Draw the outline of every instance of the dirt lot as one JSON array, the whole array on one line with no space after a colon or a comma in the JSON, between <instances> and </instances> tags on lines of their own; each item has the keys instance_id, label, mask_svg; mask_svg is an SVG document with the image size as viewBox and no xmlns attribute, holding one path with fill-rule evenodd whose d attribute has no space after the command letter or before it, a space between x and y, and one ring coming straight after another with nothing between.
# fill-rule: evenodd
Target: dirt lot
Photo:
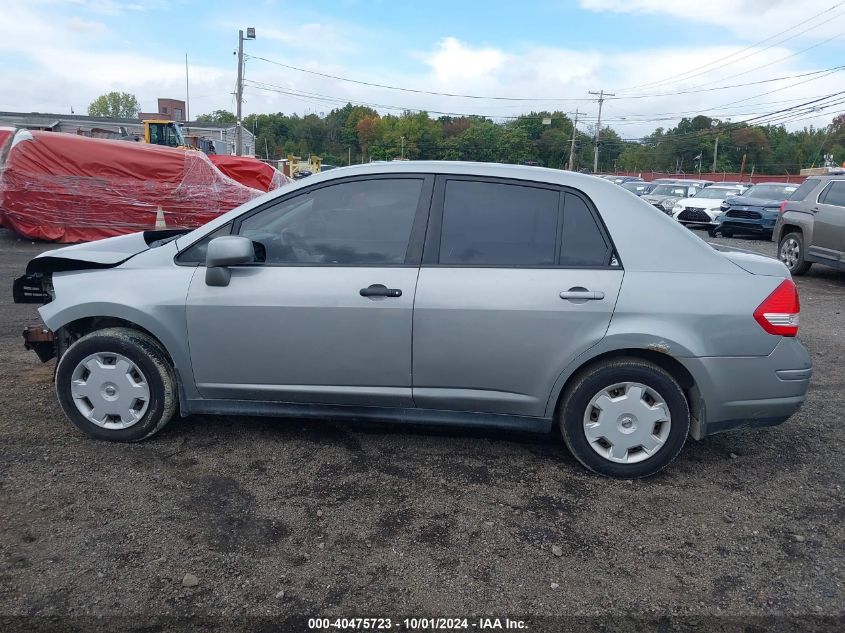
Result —
<instances>
[{"instance_id":1,"label":"dirt lot","mask_svg":"<svg viewBox=\"0 0 845 633\"><path fill-rule=\"evenodd\" d=\"M845 537L843 504L845 377L845 276L820 267L798 280L802 302L802 338L814 357L815 372L807 404L789 423L772 429L734 433L689 443L673 466L656 478L632 482L607 480L584 472L555 438L484 432L262 419L197 417L175 420L156 439L132 446L89 441L67 424L56 403L51 381L52 363L43 365L21 346L21 323L36 316L35 307L11 304L11 283L32 256L49 247L19 240L0 229L0 358L0 615L40 617L8 620L6 629L55 626L57 630L110 622L109 616L128 616L119 629L146 630L152 616L272 617L300 623L302 616L359 616L402 618L409 616L532 616L534 631L543 628L544 616L636 614L643 616L837 616L814 620L818 628L842 626L845 606ZM773 243L718 240L773 254ZM182 586L186 573L197 576L197 586Z\"/></svg>"}]
</instances>

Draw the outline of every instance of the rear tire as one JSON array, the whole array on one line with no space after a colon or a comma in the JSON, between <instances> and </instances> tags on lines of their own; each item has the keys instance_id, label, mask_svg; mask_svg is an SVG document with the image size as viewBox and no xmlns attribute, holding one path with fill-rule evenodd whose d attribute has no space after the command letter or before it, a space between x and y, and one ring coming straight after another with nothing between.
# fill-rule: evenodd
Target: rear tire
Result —
<instances>
[{"instance_id":1,"label":"rear tire","mask_svg":"<svg viewBox=\"0 0 845 633\"><path fill-rule=\"evenodd\" d=\"M804 250L803 235L798 232L792 232L783 236L778 246L778 257L787 267L792 275L797 276L804 274L811 268L812 262L806 262L804 258Z\"/></svg>"},{"instance_id":2,"label":"rear tire","mask_svg":"<svg viewBox=\"0 0 845 633\"><path fill-rule=\"evenodd\" d=\"M588 469L605 476L631 479L649 476L660 471L674 460L685 443L690 424L689 406L681 387L668 372L653 363L637 358L620 358L602 362L586 369L575 377L565 391L558 413L558 420L565 443L575 458Z\"/></svg>"},{"instance_id":3,"label":"rear tire","mask_svg":"<svg viewBox=\"0 0 845 633\"><path fill-rule=\"evenodd\" d=\"M95 438L108 441L135 442L151 436L163 428L173 416L177 407L177 397L175 373L162 346L152 337L142 332L127 328L107 328L86 334L72 344L58 362L56 373L56 389L59 402L66 416L78 429Z\"/></svg>"}]
</instances>

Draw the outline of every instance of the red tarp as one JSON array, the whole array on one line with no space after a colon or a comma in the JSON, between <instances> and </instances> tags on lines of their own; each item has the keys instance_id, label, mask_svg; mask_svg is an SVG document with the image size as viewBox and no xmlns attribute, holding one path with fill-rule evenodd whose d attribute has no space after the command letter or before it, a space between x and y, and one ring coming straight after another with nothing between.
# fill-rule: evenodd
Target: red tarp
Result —
<instances>
[{"instance_id":1,"label":"red tarp","mask_svg":"<svg viewBox=\"0 0 845 633\"><path fill-rule=\"evenodd\" d=\"M89 138L68 134L19 130L9 148L0 178L0 220L4 226L32 239L66 242L88 241L154 228L158 212L161 208L167 228L194 228L261 194L258 190L244 186L222 174L203 153L129 142Z\"/></svg>"},{"instance_id":2,"label":"red tarp","mask_svg":"<svg viewBox=\"0 0 845 633\"><path fill-rule=\"evenodd\" d=\"M15 128L9 127L0 127L0 174L1 176L5 157L5 153L7 144L10 140L15 131ZM3 227L3 217L2 208L0 208L0 227Z\"/></svg>"},{"instance_id":3,"label":"red tarp","mask_svg":"<svg viewBox=\"0 0 845 633\"><path fill-rule=\"evenodd\" d=\"M243 156L223 155L212 154L208 156L212 163L223 173L241 184L267 192L278 188L293 181L271 166L255 158Z\"/></svg>"},{"instance_id":4,"label":"red tarp","mask_svg":"<svg viewBox=\"0 0 845 633\"><path fill-rule=\"evenodd\" d=\"M3 153L3 149L6 143L9 139L14 134L15 128L9 127L0 127L0 160L2 160ZM2 168L2 162L0 162L0 168Z\"/></svg>"}]
</instances>

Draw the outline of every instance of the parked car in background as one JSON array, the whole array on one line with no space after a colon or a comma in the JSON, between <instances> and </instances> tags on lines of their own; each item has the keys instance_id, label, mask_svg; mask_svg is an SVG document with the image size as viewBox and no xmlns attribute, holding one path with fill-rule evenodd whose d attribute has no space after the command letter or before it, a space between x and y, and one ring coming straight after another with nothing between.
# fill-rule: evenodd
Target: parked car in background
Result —
<instances>
[{"instance_id":1,"label":"parked car in background","mask_svg":"<svg viewBox=\"0 0 845 633\"><path fill-rule=\"evenodd\" d=\"M813 263L819 263L841 270L845 270L845 174L827 176L810 177L798 188L782 206L782 212L778 216L772 238L778 243L778 257L787 267L793 275L803 275Z\"/></svg>"},{"instance_id":2,"label":"parked car in background","mask_svg":"<svg viewBox=\"0 0 845 633\"><path fill-rule=\"evenodd\" d=\"M675 182L690 185L694 185L700 188L706 187L715 183L709 180L701 179L680 179Z\"/></svg>"},{"instance_id":3,"label":"parked car in background","mask_svg":"<svg viewBox=\"0 0 845 633\"><path fill-rule=\"evenodd\" d=\"M739 187L727 187L711 185L696 192L694 196L679 200L672 209L672 214L675 219L688 227L699 228L707 228L711 233L716 224L716 219L722 212L719 207L727 197L739 195L741 191Z\"/></svg>"},{"instance_id":4,"label":"parked car in background","mask_svg":"<svg viewBox=\"0 0 845 633\"><path fill-rule=\"evenodd\" d=\"M615 185L593 177L537 167L477 163L404 161L349 167L315 175L259 197L193 231L150 231L46 252L32 260L14 286L15 301L38 303L48 331L37 325L29 342L43 360L58 357L55 382L58 399L70 422L92 437L112 441L140 441L160 431L175 414L223 414L482 426L548 433L557 425L572 454L588 468L605 475L628 478L652 475L673 461L689 435L697 439L725 430L781 424L803 404L811 373L810 355L798 340L798 294L785 266L776 259L713 247Z\"/></svg>"},{"instance_id":5,"label":"parked car in background","mask_svg":"<svg viewBox=\"0 0 845 633\"><path fill-rule=\"evenodd\" d=\"M750 182L730 181L721 181L719 182L714 182L711 186L736 187L741 189L741 193L745 191L754 184Z\"/></svg>"},{"instance_id":6,"label":"parked car in background","mask_svg":"<svg viewBox=\"0 0 845 633\"><path fill-rule=\"evenodd\" d=\"M628 182L645 182L641 177L625 176L612 176L607 178L616 184L622 184Z\"/></svg>"},{"instance_id":7,"label":"parked car in background","mask_svg":"<svg viewBox=\"0 0 845 633\"><path fill-rule=\"evenodd\" d=\"M641 199L657 207L666 213L671 215L674 206L678 200L691 197L703 188L702 185L676 182L674 183L659 184L647 194L641 196Z\"/></svg>"},{"instance_id":8,"label":"parked car in background","mask_svg":"<svg viewBox=\"0 0 845 633\"><path fill-rule=\"evenodd\" d=\"M717 223L713 230L714 234L720 234L725 237L731 237L736 234L753 235L759 236L770 240L779 214L781 204L798 189L798 185L793 183L760 183L752 186L741 195L727 198L720 208L722 212L717 219Z\"/></svg>"},{"instance_id":9,"label":"parked car in background","mask_svg":"<svg viewBox=\"0 0 845 633\"><path fill-rule=\"evenodd\" d=\"M621 184L622 188L632 192L639 196L645 195L655 188L657 185L653 183L642 181L630 181Z\"/></svg>"}]
</instances>

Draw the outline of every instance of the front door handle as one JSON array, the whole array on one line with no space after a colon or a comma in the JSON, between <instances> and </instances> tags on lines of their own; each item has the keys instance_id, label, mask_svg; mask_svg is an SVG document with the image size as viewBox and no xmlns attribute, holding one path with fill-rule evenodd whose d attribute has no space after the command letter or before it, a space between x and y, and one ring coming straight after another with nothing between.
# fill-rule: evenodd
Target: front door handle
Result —
<instances>
[{"instance_id":1,"label":"front door handle","mask_svg":"<svg viewBox=\"0 0 845 633\"><path fill-rule=\"evenodd\" d=\"M560 298L565 300L576 301L602 300L605 296L605 293L601 291L590 291L582 287L574 287L566 291L560 292Z\"/></svg>"},{"instance_id":2,"label":"front door handle","mask_svg":"<svg viewBox=\"0 0 845 633\"><path fill-rule=\"evenodd\" d=\"M362 289L358 293L364 297L402 297L402 289L387 288L384 284L374 284Z\"/></svg>"}]
</instances>

